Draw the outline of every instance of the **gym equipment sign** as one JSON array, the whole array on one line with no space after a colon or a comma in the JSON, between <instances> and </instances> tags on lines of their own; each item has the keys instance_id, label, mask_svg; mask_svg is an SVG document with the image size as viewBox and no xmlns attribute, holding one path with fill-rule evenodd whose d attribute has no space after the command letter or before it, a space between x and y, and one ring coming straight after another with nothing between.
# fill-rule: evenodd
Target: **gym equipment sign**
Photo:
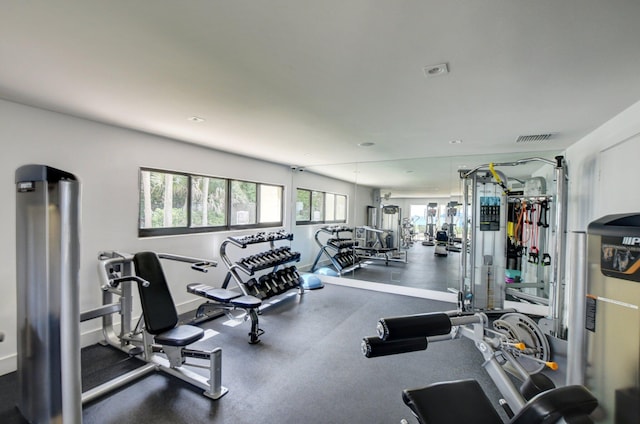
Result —
<instances>
[{"instance_id":1,"label":"gym equipment sign","mask_svg":"<svg viewBox=\"0 0 640 424\"><path fill-rule=\"evenodd\" d=\"M640 237L629 237L603 236L601 240L601 271L605 276L633 281L640 282Z\"/></svg>"}]
</instances>

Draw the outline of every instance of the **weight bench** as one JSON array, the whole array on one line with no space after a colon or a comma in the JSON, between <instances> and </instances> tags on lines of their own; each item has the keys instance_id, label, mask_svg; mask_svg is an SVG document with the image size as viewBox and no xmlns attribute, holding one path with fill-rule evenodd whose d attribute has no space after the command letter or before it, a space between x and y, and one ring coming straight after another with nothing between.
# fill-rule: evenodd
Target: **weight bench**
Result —
<instances>
[{"instance_id":1,"label":"weight bench","mask_svg":"<svg viewBox=\"0 0 640 424\"><path fill-rule=\"evenodd\" d=\"M264 333L259 327L258 314L257 312L262 303L262 299L249 295L243 295L235 291L220 288L216 288L203 284L193 283L187 285L187 292L207 299L207 302L200 305L196 312L195 322L209 319L207 312L209 310L227 310L244 309L251 320L251 330L249 334L250 338L249 343L254 344L259 342L259 336Z\"/></svg>"},{"instance_id":2,"label":"weight bench","mask_svg":"<svg viewBox=\"0 0 640 424\"><path fill-rule=\"evenodd\" d=\"M216 348L209 351L188 349L187 346L203 338L204 330L198 327L190 325L178 325L178 315L158 255L154 252L139 252L132 257L137 277L143 280L138 286L144 320L143 342L144 346L144 359L148 362L152 362L158 365L160 370L179 378L204 390L204 395L213 399L218 399L229 391L221 385L221 348ZM182 367L186 364L186 357L209 360L209 379ZM164 353L167 359L160 356L155 353Z\"/></svg>"},{"instance_id":3,"label":"weight bench","mask_svg":"<svg viewBox=\"0 0 640 424\"><path fill-rule=\"evenodd\" d=\"M495 424L505 424L476 380L460 380L447 382L435 383L420 389L405 389L402 396L405 403L412 411L421 424L470 423ZM513 424L552 424L563 418L567 424L585 424L594 422L588 416L596 407L598 403L588 390L582 386L574 385L547 390L537 395L527 402L524 406L508 423ZM456 402L464 402L461 408Z\"/></svg>"},{"instance_id":4,"label":"weight bench","mask_svg":"<svg viewBox=\"0 0 640 424\"><path fill-rule=\"evenodd\" d=\"M372 247L356 247L356 253L361 253L361 255L357 255L361 258L370 259L382 259L385 261L385 265L388 265L389 262L399 250L396 248Z\"/></svg>"}]
</instances>

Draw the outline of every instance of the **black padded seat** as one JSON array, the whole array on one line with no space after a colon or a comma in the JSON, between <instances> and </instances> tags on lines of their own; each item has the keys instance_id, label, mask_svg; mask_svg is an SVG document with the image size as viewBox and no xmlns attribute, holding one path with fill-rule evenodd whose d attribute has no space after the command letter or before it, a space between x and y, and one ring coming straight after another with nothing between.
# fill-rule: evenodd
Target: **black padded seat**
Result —
<instances>
[{"instance_id":1,"label":"black padded seat","mask_svg":"<svg viewBox=\"0 0 640 424\"><path fill-rule=\"evenodd\" d=\"M405 403L413 412L422 424L463 423L503 424L502 420L494 408L479 384L476 380L459 380L432 384L423 388L403 390L403 399ZM462 401L464 406L459 406Z\"/></svg>"},{"instance_id":2,"label":"black padded seat","mask_svg":"<svg viewBox=\"0 0 640 424\"><path fill-rule=\"evenodd\" d=\"M204 284L193 283L188 285L187 286L187 291L190 293L207 298L213 300L224 303L228 302L233 299L241 296L242 295L234 291L219 288L215 288Z\"/></svg>"},{"instance_id":3,"label":"black padded seat","mask_svg":"<svg viewBox=\"0 0 640 424\"><path fill-rule=\"evenodd\" d=\"M161 345L181 347L196 342L204 336L204 330L198 327L187 325L180 325L172 329L159 334L155 335L154 340Z\"/></svg>"},{"instance_id":4,"label":"black padded seat","mask_svg":"<svg viewBox=\"0 0 640 424\"><path fill-rule=\"evenodd\" d=\"M228 303L234 306L242 308L258 308L262 303L261 299L248 295L242 295L235 291L213 287L202 284L194 283L187 285L187 292L212 300L222 303Z\"/></svg>"},{"instance_id":5,"label":"black padded seat","mask_svg":"<svg viewBox=\"0 0 640 424\"><path fill-rule=\"evenodd\" d=\"M204 291L204 296L209 299L214 300L225 303L230 301L241 296L239 293L229 290L218 288L210 288Z\"/></svg>"},{"instance_id":6,"label":"black padded seat","mask_svg":"<svg viewBox=\"0 0 640 424\"><path fill-rule=\"evenodd\" d=\"M238 297L234 298L229 302L233 305L242 308L255 308L259 307L262 303L261 299L250 295L245 295Z\"/></svg>"},{"instance_id":7,"label":"black padded seat","mask_svg":"<svg viewBox=\"0 0 640 424\"><path fill-rule=\"evenodd\" d=\"M579 385L573 385L558 388L541 393L530 400L515 416L511 422L515 424L535 424L554 423L560 418L564 418L567 423L585 423L593 421L585 421L585 418L597 407L598 403L597 399L584 387Z\"/></svg>"}]
</instances>

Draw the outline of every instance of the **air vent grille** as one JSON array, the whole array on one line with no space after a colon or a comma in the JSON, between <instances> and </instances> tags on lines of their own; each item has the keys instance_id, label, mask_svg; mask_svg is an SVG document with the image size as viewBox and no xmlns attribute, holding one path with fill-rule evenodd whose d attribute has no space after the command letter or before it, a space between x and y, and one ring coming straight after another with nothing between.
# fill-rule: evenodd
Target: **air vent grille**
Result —
<instances>
[{"instance_id":1,"label":"air vent grille","mask_svg":"<svg viewBox=\"0 0 640 424\"><path fill-rule=\"evenodd\" d=\"M547 141L553 137L555 135L552 133L549 133L545 134L523 135L519 136L516 140L516 143L534 143Z\"/></svg>"}]
</instances>

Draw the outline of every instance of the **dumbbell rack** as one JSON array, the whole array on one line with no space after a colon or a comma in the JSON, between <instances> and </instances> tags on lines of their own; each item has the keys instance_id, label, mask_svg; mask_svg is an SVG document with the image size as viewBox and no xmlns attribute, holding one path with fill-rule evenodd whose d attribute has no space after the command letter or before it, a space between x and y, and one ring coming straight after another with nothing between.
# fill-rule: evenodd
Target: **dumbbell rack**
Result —
<instances>
[{"instance_id":1,"label":"dumbbell rack","mask_svg":"<svg viewBox=\"0 0 640 424\"><path fill-rule=\"evenodd\" d=\"M221 288L226 289L232 278L245 295L251 295L263 300L283 293L291 289L297 288L301 296L304 291L301 285L302 279L296 267L292 265L278 270L280 266L300 260L301 254L291 250L290 246L282 246L276 247L276 241L293 241L293 234L282 231L235 237L228 237L222 244L220 250L221 259L229 269ZM227 254L227 246L233 246L244 249L251 244L268 243L270 249L232 261ZM266 270L270 270L257 277L257 273ZM241 273L245 276L251 278L242 278Z\"/></svg>"},{"instance_id":2,"label":"dumbbell rack","mask_svg":"<svg viewBox=\"0 0 640 424\"><path fill-rule=\"evenodd\" d=\"M325 254L340 276L360 266L360 260L354 252L354 248L358 246L358 242L353 239L353 229L345 226L327 226L316 231L314 238L320 249L311 268L311 272L315 272L321 257ZM324 233L330 236L325 242L321 242L319 236ZM345 237L340 234L349 233L349 237Z\"/></svg>"}]
</instances>

